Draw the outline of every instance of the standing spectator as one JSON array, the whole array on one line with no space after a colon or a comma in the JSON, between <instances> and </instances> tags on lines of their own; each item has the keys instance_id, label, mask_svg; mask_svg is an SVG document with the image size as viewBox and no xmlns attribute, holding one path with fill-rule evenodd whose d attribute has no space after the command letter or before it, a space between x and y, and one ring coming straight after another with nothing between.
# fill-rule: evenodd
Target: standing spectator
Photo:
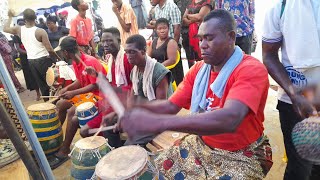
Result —
<instances>
[{"instance_id":1,"label":"standing spectator","mask_svg":"<svg viewBox=\"0 0 320 180\"><path fill-rule=\"evenodd\" d=\"M241 0L243 1L237 0L218 0L214 2L218 10L219 9L224 9L229 11L233 14L237 24L237 30L236 45L238 45L245 53L250 55L252 51L252 42L254 27L255 4L254 1L256 0Z\"/></svg>"},{"instance_id":2,"label":"standing spectator","mask_svg":"<svg viewBox=\"0 0 320 180\"><path fill-rule=\"evenodd\" d=\"M169 0L151 0L151 4L153 5L157 5L155 7L155 19L164 18L168 20L169 22L169 36L175 39L177 43L179 43L180 35L181 13L179 9L176 4ZM153 28L155 28L155 21L152 21Z\"/></svg>"},{"instance_id":3,"label":"standing spectator","mask_svg":"<svg viewBox=\"0 0 320 180\"><path fill-rule=\"evenodd\" d=\"M68 11L66 10L62 11L59 13L59 19L60 19L58 23L59 27L60 26L66 27L66 23L68 16Z\"/></svg>"},{"instance_id":4,"label":"standing spectator","mask_svg":"<svg viewBox=\"0 0 320 180\"><path fill-rule=\"evenodd\" d=\"M211 0L192 0L192 1L188 6L184 13L182 21L183 21L183 27L188 27L188 30L183 31L182 36L182 44L185 50L188 61L190 68L194 63L196 61L201 60L201 54L199 46L199 39L195 36L198 34L198 30L200 25L203 20L204 16L206 16L214 7L214 6Z\"/></svg>"},{"instance_id":5,"label":"standing spectator","mask_svg":"<svg viewBox=\"0 0 320 180\"><path fill-rule=\"evenodd\" d=\"M11 54L12 50L11 46L10 46L8 41L4 34L0 32L0 53L4 62L6 65L8 71L15 86L19 94L20 93L26 90L21 86L21 85L14 72L14 70L12 64L12 58Z\"/></svg>"},{"instance_id":6,"label":"standing spectator","mask_svg":"<svg viewBox=\"0 0 320 180\"><path fill-rule=\"evenodd\" d=\"M154 29L154 25L151 24L155 23L156 19L155 18L155 7L152 3L152 6L149 12L148 19L146 27L149 29L153 29L152 35L148 38L151 39L149 38L155 39L153 38L157 37L156 33ZM147 44L148 46L148 43Z\"/></svg>"},{"instance_id":7,"label":"standing spectator","mask_svg":"<svg viewBox=\"0 0 320 180\"><path fill-rule=\"evenodd\" d=\"M89 8L87 3L84 2L84 0L72 0L71 3L72 7L80 13L71 21L70 26L71 24L70 31L70 36L74 37L76 39L77 43L82 51L95 57L95 53L96 45L93 40L94 34L92 27L92 22L90 18L86 17L86 12Z\"/></svg>"},{"instance_id":8,"label":"standing spectator","mask_svg":"<svg viewBox=\"0 0 320 180\"><path fill-rule=\"evenodd\" d=\"M138 28L140 29L144 29L146 26L146 21L144 17L144 14L146 14L145 10L146 9L142 8L142 0L131 0L129 1L132 8L133 9L137 19L138 23Z\"/></svg>"},{"instance_id":9,"label":"standing spectator","mask_svg":"<svg viewBox=\"0 0 320 180\"><path fill-rule=\"evenodd\" d=\"M39 18L39 24L37 24L37 27L41 28L46 30L47 28L46 24L43 18Z\"/></svg>"},{"instance_id":10,"label":"standing spectator","mask_svg":"<svg viewBox=\"0 0 320 180\"><path fill-rule=\"evenodd\" d=\"M36 90L37 98L36 96L36 101L39 101L41 96L39 88L35 80L34 79L36 78L34 78L29 66L29 61L27 57L27 53L23 45L19 36L15 35L12 38L16 48L19 53L20 61L27 89L31 91ZM19 19L18 18L17 23L20 26L24 26L25 24L25 23L23 19Z\"/></svg>"},{"instance_id":11,"label":"standing spectator","mask_svg":"<svg viewBox=\"0 0 320 180\"><path fill-rule=\"evenodd\" d=\"M24 26L18 26L10 27L13 15L13 12L11 11L8 12L9 19L4 26L4 31L11 34L20 36L23 44L26 50L29 61L30 68L38 85L40 89L43 96L48 96L50 89L46 82L46 73L48 68L54 63L56 59L60 59L54 51L49 41L48 36L45 30L35 26L36 16L35 12L31 9L27 9L23 11L23 18L27 24ZM45 102L49 100L48 98L44 98Z\"/></svg>"},{"instance_id":12,"label":"standing spectator","mask_svg":"<svg viewBox=\"0 0 320 180\"><path fill-rule=\"evenodd\" d=\"M133 10L129 4L126 4L121 1L123 0L112 0L113 5L112 9L116 16L118 20L118 28L120 32L121 41L121 45L124 46L127 38L131 36L131 35L138 34L138 28L137 19L135 14Z\"/></svg>"},{"instance_id":13,"label":"standing spectator","mask_svg":"<svg viewBox=\"0 0 320 180\"><path fill-rule=\"evenodd\" d=\"M51 44L52 47L55 48L57 47L59 43L59 39L64 36L67 36L69 33L69 29L63 26L57 26L57 20L56 16L49 16L47 19L47 25L48 29L46 30L48 34L49 40Z\"/></svg>"},{"instance_id":14,"label":"standing spectator","mask_svg":"<svg viewBox=\"0 0 320 180\"><path fill-rule=\"evenodd\" d=\"M320 21L319 10L320 6L319 1L310 0L300 1L292 1L278 0L276 4L266 13L264 24L262 41L263 61L267 68L271 76L280 86L278 93L278 103L277 108L279 111L280 122L283 135L285 148L288 160L284 176L284 180L290 180L295 179L304 180L308 179L312 180L316 180L320 179L320 165L314 165L310 162L301 158L294 147L292 140L292 132L294 125L307 117L317 115L312 103L307 100L302 94L301 91L309 86L315 85L319 85L320 81L319 77L320 69ZM281 47L281 62L279 56L279 50Z\"/></svg>"}]
</instances>

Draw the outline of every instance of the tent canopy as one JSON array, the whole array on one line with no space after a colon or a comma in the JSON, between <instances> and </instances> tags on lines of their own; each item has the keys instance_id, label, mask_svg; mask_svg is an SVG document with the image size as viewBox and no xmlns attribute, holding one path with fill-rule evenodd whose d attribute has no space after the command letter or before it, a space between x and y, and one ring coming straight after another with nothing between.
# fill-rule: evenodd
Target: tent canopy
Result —
<instances>
[{"instance_id":1,"label":"tent canopy","mask_svg":"<svg viewBox=\"0 0 320 180\"><path fill-rule=\"evenodd\" d=\"M17 15L24 11L26 8L30 8L34 10L36 10L42 8L49 8L53 6L60 6L65 3L67 2L71 2L71 0L8 0L9 4L9 8L14 10L16 14Z\"/></svg>"}]
</instances>

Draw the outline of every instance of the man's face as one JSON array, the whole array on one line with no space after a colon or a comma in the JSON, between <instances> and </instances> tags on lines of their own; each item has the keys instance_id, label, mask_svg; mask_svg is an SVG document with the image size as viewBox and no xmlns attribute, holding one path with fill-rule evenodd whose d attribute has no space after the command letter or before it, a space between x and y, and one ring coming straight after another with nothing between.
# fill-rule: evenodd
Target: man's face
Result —
<instances>
[{"instance_id":1,"label":"man's face","mask_svg":"<svg viewBox=\"0 0 320 180\"><path fill-rule=\"evenodd\" d=\"M159 4L160 0L150 0L150 2L152 6L157 6L155 5Z\"/></svg>"},{"instance_id":2,"label":"man's face","mask_svg":"<svg viewBox=\"0 0 320 180\"><path fill-rule=\"evenodd\" d=\"M83 1L85 0L81 0L79 1L80 3L78 6L79 10L88 10L89 8L88 4L85 2Z\"/></svg>"},{"instance_id":3,"label":"man's face","mask_svg":"<svg viewBox=\"0 0 320 180\"><path fill-rule=\"evenodd\" d=\"M111 54L118 53L120 48L120 45L119 40L110 33L108 32L106 32L102 34L101 41L102 45L104 49L104 52L107 54Z\"/></svg>"},{"instance_id":4,"label":"man's face","mask_svg":"<svg viewBox=\"0 0 320 180\"><path fill-rule=\"evenodd\" d=\"M201 55L205 63L215 66L220 65L227 58L230 48L234 47L235 39L235 32L233 31L226 32L226 31L222 29L221 25L219 26L220 21L214 18L202 23L199 28L198 35L200 42Z\"/></svg>"},{"instance_id":5,"label":"man's face","mask_svg":"<svg viewBox=\"0 0 320 180\"><path fill-rule=\"evenodd\" d=\"M115 3L116 7L120 7L122 3L122 0L111 0L114 5Z\"/></svg>"},{"instance_id":6,"label":"man's face","mask_svg":"<svg viewBox=\"0 0 320 180\"><path fill-rule=\"evenodd\" d=\"M144 50L140 50L136 47L136 43L128 43L130 44L126 44L125 49L125 50L129 63L133 65L138 65L136 66L142 65L143 62L144 64L146 51Z\"/></svg>"}]
</instances>

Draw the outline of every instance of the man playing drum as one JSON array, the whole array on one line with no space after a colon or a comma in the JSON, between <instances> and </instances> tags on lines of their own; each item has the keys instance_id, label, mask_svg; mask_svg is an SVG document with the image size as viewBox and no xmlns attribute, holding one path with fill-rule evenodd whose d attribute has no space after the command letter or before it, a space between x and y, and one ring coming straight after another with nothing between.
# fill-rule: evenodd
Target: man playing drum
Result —
<instances>
[{"instance_id":1,"label":"man playing drum","mask_svg":"<svg viewBox=\"0 0 320 180\"><path fill-rule=\"evenodd\" d=\"M251 56L247 55L235 44L236 36L236 23L232 14L224 10L215 10L208 14L200 26L198 34L203 61L198 62L191 68L178 88L169 100L155 101L127 111L121 120L120 128L127 133L130 139L147 134L157 134L169 130L195 134L187 136L170 148L162 152L155 160L156 165L160 171L160 178L171 179L261 179L265 177L273 164L271 147L267 138L263 133L264 109L266 102L269 84L267 71L263 64ZM190 109L192 114L188 116L175 116L183 108Z\"/></svg>"},{"instance_id":2,"label":"man playing drum","mask_svg":"<svg viewBox=\"0 0 320 180\"><path fill-rule=\"evenodd\" d=\"M54 167L61 164L65 160L66 160L70 151L70 146L74 136L79 126L78 122L71 121L75 113L76 108L70 101L74 96L91 92L99 97L100 93L96 84L97 79L87 74L85 70L86 67L89 66L93 67L97 72L100 72L106 75L106 71L97 59L84 53L79 51L77 42L75 38L68 36L63 39L59 45L60 49L63 53L66 58L72 60L72 63L77 80L60 91L60 98L64 98L58 101L56 105L59 113L59 118L62 124L65 120L67 115L67 121L68 121L64 143L58 152L55 156L55 160L49 161L52 162L51 167Z\"/></svg>"}]
</instances>

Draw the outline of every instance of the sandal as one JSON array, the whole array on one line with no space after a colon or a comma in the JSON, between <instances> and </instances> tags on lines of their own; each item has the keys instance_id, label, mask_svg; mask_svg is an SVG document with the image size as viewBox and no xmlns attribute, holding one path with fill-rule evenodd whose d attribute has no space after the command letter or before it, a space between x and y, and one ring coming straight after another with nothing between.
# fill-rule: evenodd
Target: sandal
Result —
<instances>
[{"instance_id":1,"label":"sandal","mask_svg":"<svg viewBox=\"0 0 320 180\"><path fill-rule=\"evenodd\" d=\"M63 157L56 154L55 154L50 157L48 159L49 164L52 170L56 169L58 167L68 160L69 160L69 157L67 156Z\"/></svg>"}]
</instances>

